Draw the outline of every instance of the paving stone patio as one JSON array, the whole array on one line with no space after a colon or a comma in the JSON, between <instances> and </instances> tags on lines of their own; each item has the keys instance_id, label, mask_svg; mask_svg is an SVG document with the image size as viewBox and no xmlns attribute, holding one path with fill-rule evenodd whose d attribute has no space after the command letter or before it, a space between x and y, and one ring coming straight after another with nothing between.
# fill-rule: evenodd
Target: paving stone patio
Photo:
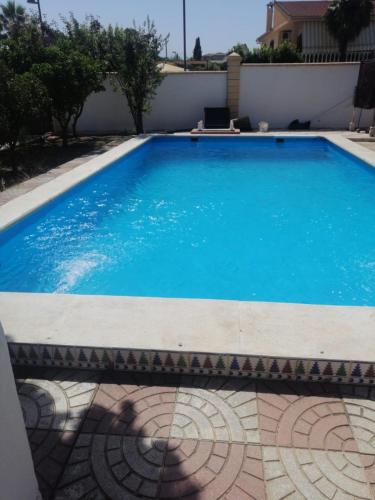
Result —
<instances>
[{"instance_id":1,"label":"paving stone patio","mask_svg":"<svg viewBox=\"0 0 375 500\"><path fill-rule=\"evenodd\" d=\"M69 148L62 149L61 146L55 148L54 151L48 151L45 153L46 157L44 161L48 165L58 165L49 169L44 164L43 169L47 170L43 173L37 174L8 188L4 191L0 192L0 206L64 174L104 153L130 139L132 136L105 136L98 137L89 144L82 143ZM74 158L68 161L64 158L73 156ZM34 165L35 170L38 171L38 165ZM48 162L49 156L52 152L52 156Z\"/></svg>"},{"instance_id":2,"label":"paving stone patio","mask_svg":"<svg viewBox=\"0 0 375 500\"><path fill-rule=\"evenodd\" d=\"M237 499L375 499L375 387L323 385L216 377L173 376L160 374L118 373L49 369L16 369L17 385L41 490L44 499L131 499L136 498Z\"/></svg>"}]
</instances>

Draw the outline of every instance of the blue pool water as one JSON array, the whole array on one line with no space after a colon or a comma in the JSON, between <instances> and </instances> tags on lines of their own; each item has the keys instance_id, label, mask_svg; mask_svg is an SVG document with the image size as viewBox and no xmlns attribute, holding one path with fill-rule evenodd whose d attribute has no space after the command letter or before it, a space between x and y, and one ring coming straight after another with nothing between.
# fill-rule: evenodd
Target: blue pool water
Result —
<instances>
[{"instance_id":1,"label":"blue pool water","mask_svg":"<svg viewBox=\"0 0 375 500\"><path fill-rule=\"evenodd\" d=\"M189 138L156 138L44 207L0 235L0 291L8 291L224 299L348 305L375 305L375 170L321 139L288 139L280 145L272 138L205 138L193 143Z\"/></svg>"}]
</instances>

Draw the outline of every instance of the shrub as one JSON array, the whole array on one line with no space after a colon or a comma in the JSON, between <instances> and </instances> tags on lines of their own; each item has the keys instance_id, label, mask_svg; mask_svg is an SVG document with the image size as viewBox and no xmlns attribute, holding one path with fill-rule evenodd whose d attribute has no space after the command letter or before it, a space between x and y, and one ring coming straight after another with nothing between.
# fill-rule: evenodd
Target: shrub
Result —
<instances>
[{"instance_id":1,"label":"shrub","mask_svg":"<svg viewBox=\"0 0 375 500\"><path fill-rule=\"evenodd\" d=\"M299 63L303 61L300 53L294 45L288 42L284 42L271 52L272 62L277 63Z\"/></svg>"},{"instance_id":2,"label":"shrub","mask_svg":"<svg viewBox=\"0 0 375 500\"><path fill-rule=\"evenodd\" d=\"M0 80L0 145L8 146L11 154L11 159L12 167L15 168L15 150L21 134L30 124L32 120L42 117L49 104L47 92L45 88L37 77L30 72L26 72L22 74L16 74L8 67L4 61L0 61L0 72L2 76Z\"/></svg>"},{"instance_id":3,"label":"shrub","mask_svg":"<svg viewBox=\"0 0 375 500\"><path fill-rule=\"evenodd\" d=\"M286 41L284 42L276 48L271 48L263 45L250 51L245 44L238 44L231 50L234 51L241 55L242 61L244 63L262 64L267 63L298 63L303 61L300 53L294 45Z\"/></svg>"},{"instance_id":4,"label":"shrub","mask_svg":"<svg viewBox=\"0 0 375 500\"><path fill-rule=\"evenodd\" d=\"M70 40L62 38L53 45L44 49L43 62L33 65L32 71L44 84L47 89L51 104L51 114L58 122L62 132L63 146L67 145L68 129L72 121L74 133L76 124L82 112L85 101L92 92L99 92L105 89L102 85L104 77L101 63L77 50Z\"/></svg>"}]
</instances>

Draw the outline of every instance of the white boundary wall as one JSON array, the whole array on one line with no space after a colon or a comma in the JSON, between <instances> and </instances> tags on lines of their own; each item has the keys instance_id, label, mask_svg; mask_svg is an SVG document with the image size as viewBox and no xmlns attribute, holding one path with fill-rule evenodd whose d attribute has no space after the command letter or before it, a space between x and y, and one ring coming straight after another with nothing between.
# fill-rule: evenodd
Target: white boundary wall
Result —
<instances>
[{"instance_id":1,"label":"white boundary wall","mask_svg":"<svg viewBox=\"0 0 375 500\"><path fill-rule=\"evenodd\" d=\"M145 115L144 122L146 131L184 130L193 128L199 120L204 119L203 112L204 107L226 106L226 72L188 72L179 74L168 74L161 84L153 101L152 110L149 115ZM133 121L124 96L119 92L114 92L109 81L105 84L107 91L101 93L90 95L78 124L78 130L93 133L118 132L134 129Z\"/></svg>"},{"instance_id":2,"label":"white boundary wall","mask_svg":"<svg viewBox=\"0 0 375 500\"><path fill-rule=\"evenodd\" d=\"M241 65L239 111L240 116L249 116L254 128L260 120L268 121L272 129L285 129L293 119L303 121L311 120L313 129L347 129L352 117L353 108L352 103L359 70L359 63L331 63L327 64L277 64ZM203 107L227 106L227 72L188 72L187 73L167 74L159 88L153 102L151 114L145 116L144 122L146 131L171 131L188 130L196 126L198 120L203 119ZM90 95L78 124L78 131L99 134L121 132L134 129L133 121L124 96L119 92L114 92L109 81L106 81L106 92ZM370 126L373 113L368 111L362 114L361 125Z\"/></svg>"},{"instance_id":3,"label":"white boundary wall","mask_svg":"<svg viewBox=\"0 0 375 500\"><path fill-rule=\"evenodd\" d=\"M254 126L261 120L267 120L272 128L286 128L291 121L295 119L302 121L312 120L311 127L317 129L347 129L353 113L353 97L359 71L359 63L334 63L330 64L286 64L242 65L241 70L240 93L240 115L249 115ZM373 112L367 112L362 113L361 125L366 126L370 125Z\"/></svg>"},{"instance_id":4,"label":"white boundary wall","mask_svg":"<svg viewBox=\"0 0 375 500\"><path fill-rule=\"evenodd\" d=\"M20 405L17 395L15 382L12 370L7 346L3 330L0 323L0 402L1 410L0 443L1 456L0 461L0 499L7 500L39 500L41 499L34 470L30 449Z\"/></svg>"}]
</instances>

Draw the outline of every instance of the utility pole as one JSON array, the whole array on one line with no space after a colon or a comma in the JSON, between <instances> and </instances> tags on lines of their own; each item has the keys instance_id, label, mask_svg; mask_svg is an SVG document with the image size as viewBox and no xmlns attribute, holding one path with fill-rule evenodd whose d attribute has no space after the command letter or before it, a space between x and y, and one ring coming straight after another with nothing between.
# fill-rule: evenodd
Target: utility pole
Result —
<instances>
[{"instance_id":1,"label":"utility pole","mask_svg":"<svg viewBox=\"0 0 375 500\"><path fill-rule=\"evenodd\" d=\"M44 38L44 29L42 15L41 9L40 0L27 0L27 3L33 4L38 6L39 19L41 31Z\"/></svg>"},{"instance_id":2,"label":"utility pole","mask_svg":"<svg viewBox=\"0 0 375 500\"><path fill-rule=\"evenodd\" d=\"M187 71L187 65L186 46L186 2L187 1L183 0L183 29L184 47L184 71Z\"/></svg>"}]
</instances>

